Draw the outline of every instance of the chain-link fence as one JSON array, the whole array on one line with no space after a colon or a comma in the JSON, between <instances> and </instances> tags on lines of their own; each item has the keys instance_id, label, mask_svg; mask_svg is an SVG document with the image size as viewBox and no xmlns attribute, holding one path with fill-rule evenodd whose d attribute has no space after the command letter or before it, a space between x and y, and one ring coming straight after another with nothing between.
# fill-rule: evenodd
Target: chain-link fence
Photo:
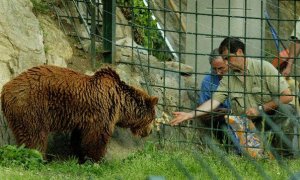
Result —
<instances>
[{"instance_id":1,"label":"chain-link fence","mask_svg":"<svg viewBox=\"0 0 300 180\"><path fill-rule=\"evenodd\" d=\"M265 158L281 160L287 157L298 157L300 148L299 129L299 68L297 57L284 61L294 50L297 54L298 42L297 38L300 29L296 29L299 15L300 1L264 0L245 1L231 0L220 1L212 0L165 0L161 1L147 0L114 0L110 1L92 0L59 0L52 4L60 26L66 34L71 36L78 40L80 48L91 53L91 63L94 68L105 62L133 67L135 74L140 76L141 84L150 94L160 97L157 115L156 127L161 145L174 144L181 146L192 145L203 149L212 151L218 156L222 156L222 151L235 154L243 154L245 158ZM0 114L1 134L2 139L10 138L7 125L3 118ZM177 117L179 121L182 115L188 116L191 121L176 122L170 120ZM286 77L282 76L289 64L285 62L293 62L291 71ZM264 176L262 166L253 161ZM171 114L176 111L182 112L175 115ZM226 162L226 157L224 160L230 168L230 162ZM177 125L171 127L170 122ZM283 167L289 172L289 167Z\"/></svg>"},{"instance_id":2,"label":"chain-link fence","mask_svg":"<svg viewBox=\"0 0 300 180\"><path fill-rule=\"evenodd\" d=\"M160 97L160 115L164 112L170 115L173 111L178 110L187 112L194 111L199 104L205 102L200 100L205 96L211 97L215 92L218 101L228 98L230 105L227 110L222 109L211 112L192 121L180 124L180 127L170 127L165 123L160 130L161 140L203 144L201 136L206 135L215 137L221 145L226 147L231 146L240 153L244 148L235 148L244 139L244 145L250 145L246 143L248 139L253 140L257 138L256 146L264 149L268 146L273 148L273 141L277 140L280 145L274 149L291 149L298 150L298 91L297 72L298 64L294 64L292 73L286 78L291 92L287 94L294 98L288 102L281 99L285 97L281 95L287 83L281 83L282 78L278 72L267 65L266 61L272 62L275 67L282 65L282 58L276 61L276 57L291 44L290 37L298 19L297 8L300 4L296 1L255 0L258 2L246 1L187 1L181 0L145 1L129 0L107 1L94 0L90 1L71 1L61 0L54 8L61 26L66 33L77 38L83 47L90 51L93 65L96 66L99 57L106 57L106 62L113 62L133 65L137 67L144 78L148 91ZM228 67L215 67L214 63L209 61L210 52L219 46L222 40L228 36L238 37L245 46L241 53L236 50L227 49ZM236 64L229 61L233 58L240 59L247 59L244 64L245 69L249 71L237 72ZM260 114L259 118L249 116L248 110L252 107L256 108L256 113ZM272 117L284 116L282 121L277 123ZM221 76L226 77L221 81L223 93L218 87ZM273 132L281 133L285 125L287 130L280 136ZM229 73L225 74L220 68L229 68ZM248 63L257 58L259 63ZM284 109L286 105L294 108ZM283 110L279 111L279 107L283 106ZM205 109L199 107L200 111L205 111ZM268 106L271 101L275 103ZM208 109L214 108L213 104ZM250 128L249 124L255 127ZM223 115L228 115L226 119Z\"/></svg>"}]
</instances>

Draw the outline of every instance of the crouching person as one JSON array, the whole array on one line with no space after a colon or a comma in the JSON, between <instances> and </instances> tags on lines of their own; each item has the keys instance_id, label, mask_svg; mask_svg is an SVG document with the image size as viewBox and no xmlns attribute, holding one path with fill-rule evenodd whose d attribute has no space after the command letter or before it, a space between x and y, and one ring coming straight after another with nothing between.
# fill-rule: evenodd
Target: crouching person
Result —
<instances>
[{"instance_id":1,"label":"crouching person","mask_svg":"<svg viewBox=\"0 0 300 180\"><path fill-rule=\"evenodd\" d=\"M279 73L275 67L269 62L251 58L245 56L246 52L244 43L240 39L233 37L226 37L221 43L219 47L219 52L222 56L224 60L228 61L230 69L228 75L225 75L220 82L220 84L210 100L199 106L195 111L189 112L173 112L175 118L169 122L174 126L192 118L206 114L217 108L224 101L229 98L233 116L248 117L247 119L254 117L259 117L262 111L269 114L271 124L268 128L275 132L276 136L273 145L277 148L292 150L294 148L289 146L293 140L293 134L290 133L294 127L299 125L294 118L290 118L296 113L295 107L291 104L293 97L286 81ZM283 143L284 148L278 147L278 142L283 139L288 139L288 143ZM286 133L284 137L280 136L281 131L282 132ZM260 130L260 126L256 129ZM287 128L288 132L284 132Z\"/></svg>"}]
</instances>

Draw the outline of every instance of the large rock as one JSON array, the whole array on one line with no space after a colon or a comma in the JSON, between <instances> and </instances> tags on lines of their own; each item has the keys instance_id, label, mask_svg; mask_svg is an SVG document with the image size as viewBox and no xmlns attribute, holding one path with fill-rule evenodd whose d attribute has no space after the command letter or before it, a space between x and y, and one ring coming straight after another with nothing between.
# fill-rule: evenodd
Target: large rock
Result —
<instances>
[{"instance_id":1,"label":"large rock","mask_svg":"<svg viewBox=\"0 0 300 180\"><path fill-rule=\"evenodd\" d=\"M65 36L60 29L56 26L55 22L48 17L40 15L38 19L32 11L33 6L30 0L2 0L0 3L0 79L0 91L5 83L15 76L31 67L43 64L50 64L67 67L65 60L71 59L73 54L72 49ZM14 139L1 112L0 113L0 146L6 144L14 144Z\"/></svg>"},{"instance_id":2,"label":"large rock","mask_svg":"<svg viewBox=\"0 0 300 180\"><path fill-rule=\"evenodd\" d=\"M139 86L149 91L150 94L160 97L158 102L166 105L163 107L159 105L159 111L156 111L159 117L163 111L170 113L175 110L178 105L180 105L185 108L194 108L194 104L190 98L189 91L194 92L198 86L195 82L194 77L192 74L193 68L187 65L176 62L165 62L159 61L155 56L149 55L147 51L143 50L138 51L134 48L123 48L125 47L133 45L134 47L139 46L129 37L119 40L115 43L119 45L116 49L116 62L121 64L117 68L122 80L134 86ZM121 63L130 64L134 65L125 65ZM151 66L153 68L147 68L147 66Z\"/></svg>"},{"instance_id":3,"label":"large rock","mask_svg":"<svg viewBox=\"0 0 300 180\"><path fill-rule=\"evenodd\" d=\"M122 13L122 11L118 8L116 8L116 24L117 22L116 29L116 40L122 39L127 37L131 38L132 36L132 32L131 27L127 26L125 26L122 24L128 24L128 21L127 20ZM122 25L120 25L121 23Z\"/></svg>"},{"instance_id":4,"label":"large rock","mask_svg":"<svg viewBox=\"0 0 300 180\"><path fill-rule=\"evenodd\" d=\"M68 41L66 36L61 30L57 28L56 24L52 19L47 16L41 15L38 16L38 17L44 36L44 44L47 63L48 64L60 66L65 67L67 67L66 61L70 59L73 55L73 51Z\"/></svg>"},{"instance_id":5,"label":"large rock","mask_svg":"<svg viewBox=\"0 0 300 180\"><path fill-rule=\"evenodd\" d=\"M18 74L26 69L46 62L44 51L43 39L43 35L40 28L38 19L35 16L32 11L32 3L28 0L4 0L0 2L1 11L0 9L0 62L6 66L0 66L0 75L1 79L0 90L2 87L4 82L8 81L10 79L8 71L12 76Z\"/></svg>"},{"instance_id":6,"label":"large rock","mask_svg":"<svg viewBox=\"0 0 300 180\"><path fill-rule=\"evenodd\" d=\"M35 16L32 11L32 4L30 0L2 0L0 3L1 10L0 11L0 91L3 85L13 77L26 69L36 65L45 63L46 60L44 52L43 37L39 24L39 22ZM14 143L14 139L11 133L3 116L0 113L0 145L9 144Z\"/></svg>"}]
</instances>

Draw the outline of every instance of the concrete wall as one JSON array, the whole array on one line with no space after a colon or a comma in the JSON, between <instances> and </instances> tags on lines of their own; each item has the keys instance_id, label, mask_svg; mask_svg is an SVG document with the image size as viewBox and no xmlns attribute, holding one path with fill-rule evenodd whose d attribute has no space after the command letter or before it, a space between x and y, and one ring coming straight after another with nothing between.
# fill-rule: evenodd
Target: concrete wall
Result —
<instances>
[{"instance_id":1,"label":"concrete wall","mask_svg":"<svg viewBox=\"0 0 300 180\"><path fill-rule=\"evenodd\" d=\"M188 54L185 61L188 65L195 67L196 72L201 73L208 72L210 68L207 54L211 53L211 50L219 46L220 42L224 39L224 36L235 36L251 38L259 38L256 40L246 40L247 51L247 55L256 56L262 56L263 44L260 39L264 37L264 20L258 19L254 19L263 17L263 10L265 9L265 5L259 0L249 0L245 1L241 0L224 0L220 1L202 0L188 0L187 7L187 11L197 13L197 15L193 14L187 15L187 30L186 53L197 53L196 55ZM199 75L199 81L201 81L203 75Z\"/></svg>"}]
</instances>

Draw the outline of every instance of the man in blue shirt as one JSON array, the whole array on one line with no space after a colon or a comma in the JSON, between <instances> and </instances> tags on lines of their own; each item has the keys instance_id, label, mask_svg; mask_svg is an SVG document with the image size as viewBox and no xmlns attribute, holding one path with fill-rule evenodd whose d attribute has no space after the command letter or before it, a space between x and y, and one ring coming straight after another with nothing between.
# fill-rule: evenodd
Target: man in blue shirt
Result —
<instances>
[{"instance_id":1,"label":"man in blue shirt","mask_svg":"<svg viewBox=\"0 0 300 180\"><path fill-rule=\"evenodd\" d=\"M219 53L219 49L217 48L210 53L209 58L209 62L211 66L211 74L206 74L201 84L198 102L198 106L202 104L208 100L212 99L212 95L217 89L222 78L224 74L227 74L228 70L228 62L222 58L222 57ZM214 124L214 129L219 129L223 127L224 125L227 129L227 134L231 137L234 144L238 143L239 140L238 140L233 131L232 128L225 123L225 119L220 120L222 119L217 118L217 120ZM230 106L229 99L226 99L225 101L218 106L218 108L223 108L229 111L230 111ZM223 142L225 137L225 134L221 131L216 131L215 134L216 138L221 142ZM240 147L235 147L235 150L237 154L241 154L241 150Z\"/></svg>"},{"instance_id":2,"label":"man in blue shirt","mask_svg":"<svg viewBox=\"0 0 300 180\"><path fill-rule=\"evenodd\" d=\"M203 104L203 103L212 98L212 94L216 91L219 85L219 83L225 73L226 74L228 71L228 62L225 60L223 60L218 51L218 48L217 48L213 50L209 56L209 62L211 66L211 74L207 74L204 78L201 84L198 102L199 105ZM227 99L226 101L219 106L219 108L224 108L229 109L230 107L229 100Z\"/></svg>"}]
</instances>

